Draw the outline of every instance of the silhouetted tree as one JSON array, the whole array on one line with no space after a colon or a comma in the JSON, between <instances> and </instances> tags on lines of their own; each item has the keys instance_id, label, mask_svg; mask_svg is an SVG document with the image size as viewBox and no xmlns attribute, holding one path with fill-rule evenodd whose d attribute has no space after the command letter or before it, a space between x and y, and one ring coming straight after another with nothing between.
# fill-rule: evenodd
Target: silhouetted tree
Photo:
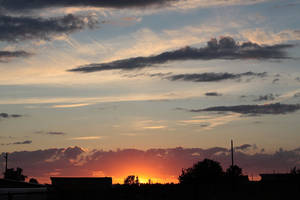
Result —
<instances>
[{"instance_id":1,"label":"silhouetted tree","mask_svg":"<svg viewBox=\"0 0 300 200\"><path fill-rule=\"evenodd\" d=\"M242 168L238 167L240 166L234 165L232 166L230 166L226 171L226 175L229 176L235 177L242 176Z\"/></svg>"},{"instance_id":2,"label":"silhouetted tree","mask_svg":"<svg viewBox=\"0 0 300 200\"><path fill-rule=\"evenodd\" d=\"M38 179L32 178L28 181L30 182L28 183L39 184L37 180Z\"/></svg>"},{"instance_id":3,"label":"silhouetted tree","mask_svg":"<svg viewBox=\"0 0 300 200\"><path fill-rule=\"evenodd\" d=\"M195 164L194 164L192 168L183 169L181 174L178 179L181 184L191 183L208 182L213 182L219 180L224 174L223 170L219 162L214 161L209 159L205 159Z\"/></svg>"},{"instance_id":4,"label":"silhouetted tree","mask_svg":"<svg viewBox=\"0 0 300 200\"><path fill-rule=\"evenodd\" d=\"M9 168L11 169L6 169L8 170L4 173L4 177L5 179L9 179L19 181L26 181L24 180L28 177L22 174L23 173L23 169L19 168L16 169L16 170L13 168Z\"/></svg>"},{"instance_id":5,"label":"silhouetted tree","mask_svg":"<svg viewBox=\"0 0 300 200\"><path fill-rule=\"evenodd\" d=\"M124 184L129 185L135 185L133 184L139 185L139 180L138 176L132 175L130 175L126 177L124 181Z\"/></svg>"},{"instance_id":6,"label":"silhouetted tree","mask_svg":"<svg viewBox=\"0 0 300 200\"><path fill-rule=\"evenodd\" d=\"M290 172L291 174L295 175L300 174L300 169L298 169L295 167L291 169Z\"/></svg>"}]
</instances>

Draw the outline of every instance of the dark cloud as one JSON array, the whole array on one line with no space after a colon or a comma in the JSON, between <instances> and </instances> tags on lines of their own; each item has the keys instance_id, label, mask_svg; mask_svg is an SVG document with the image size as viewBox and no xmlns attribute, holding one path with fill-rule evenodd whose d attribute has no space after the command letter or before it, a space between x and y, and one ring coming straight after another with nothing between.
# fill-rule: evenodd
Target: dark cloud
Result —
<instances>
[{"instance_id":1,"label":"dark cloud","mask_svg":"<svg viewBox=\"0 0 300 200\"><path fill-rule=\"evenodd\" d=\"M219 161L225 169L230 166L230 153L229 149L222 147L215 147L206 149L198 148L181 148L183 147L160 149L151 149L147 150L129 149L118 150L114 151L110 150L107 151L96 149L86 153L81 147L70 147L68 148L59 148L31 151L25 151L13 152L9 154L10 162L10 167L22 167L25 174L36 177L44 177L44 180L49 181L49 176L93 176L93 172L102 172L104 176L125 177L134 169L137 175L144 174L150 174L153 178L164 176L163 178L176 177L181 173L181 169L192 166L196 162L208 158ZM235 159L237 164L242 167L244 172L248 174L253 174L257 175L262 172L268 172L272 173L274 169L278 172L285 172L295 166L299 167L300 154L300 149L288 150L280 149L273 153L266 153L260 149L252 148L256 153L245 151L251 147L247 144L236 147L240 150L235 152ZM4 164L4 160L0 158L0 165ZM131 168L138 165L140 169ZM4 154L2 152L1 158Z\"/></svg>"},{"instance_id":2,"label":"dark cloud","mask_svg":"<svg viewBox=\"0 0 300 200\"><path fill-rule=\"evenodd\" d=\"M270 114L276 115L277 114L286 114L295 112L299 110L300 110L300 104L285 104L275 103L275 104L255 105L246 105L228 106L224 106L210 107L203 109L192 109L188 111L193 112L233 112L243 114L251 115Z\"/></svg>"},{"instance_id":3,"label":"dark cloud","mask_svg":"<svg viewBox=\"0 0 300 200\"><path fill-rule=\"evenodd\" d=\"M85 28L95 28L99 22L92 17L88 16L77 16L71 14L61 17L56 17L47 19L30 17L21 16L21 17L8 16L0 15L0 41L4 41L15 42L27 40L37 39L48 40L52 37L57 35L73 33L73 32L81 30ZM26 52L19 52L18 55L27 55Z\"/></svg>"},{"instance_id":4,"label":"dark cloud","mask_svg":"<svg viewBox=\"0 0 300 200\"><path fill-rule=\"evenodd\" d=\"M222 96L222 94L221 93L213 92L208 92L204 94L207 96Z\"/></svg>"},{"instance_id":5,"label":"dark cloud","mask_svg":"<svg viewBox=\"0 0 300 200\"><path fill-rule=\"evenodd\" d=\"M144 7L156 5L158 6L165 5L170 2L179 0L122 0L38 0L34 1L14 0L0 0L0 10L13 11L21 12L24 11L29 11L34 9L38 9L58 7L95 7L112 8L116 8L120 9L123 8L127 8Z\"/></svg>"},{"instance_id":6,"label":"dark cloud","mask_svg":"<svg viewBox=\"0 0 300 200\"><path fill-rule=\"evenodd\" d=\"M66 135L66 133L64 132L48 132L45 134L52 135Z\"/></svg>"},{"instance_id":7,"label":"dark cloud","mask_svg":"<svg viewBox=\"0 0 300 200\"><path fill-rule=\"evenodd\" d=\"M272 94L269 94L265 95L261 95L256 99L253 101L270 101L275 100L276 96L279 96L277 95Z\"/></svg>"},{"instance_id":8,"label":"dark cloud","mask_svg":"<svg viewBox=\"0 0 300 200\"><path fill-rule=\"evenodd\" d=\"M10 143L4 143L6 144L2 143L1 145L19 145L30 144L33 142L30 140L25 140L25 141Z\"/></svg>"},{"instance_id":9,"label":"dark cloud","mask_svg":"<svg viewBox=\"0 0 300 200\"><path fill-rule=\"evenodd\" d=\"M294 98L296 98L300 97L300 92L299 92L295 94L294 93Z\"/></svg>"},{"instance_id":10,"label":"dark cloud","mask_svg":"<svg viewBox=\"0 0 300 200\"><path fill-rule=\"evenodd\" d=\"M24 115L15 114L1 113L0 114L0 119L3 118L18 118L23 116Z\"/></svg>"},{"instance_id":11,"label":"dark cloud","mask_svg":"<svg viewBox=\"0 0 300 200\"><path fill-rule=\"evenodd\" d=\"M275 78L272 82L274 84L280 81L280 79L279 78Z\"/></svg>"},{"instance_id":12,"label":"dark cloud","mask_svg":"<svg viewBox=\"0 0 300 200\"><path fill-rule=\"evenodd\" d=\"M34 133L38 134L49 135L55 135L53 136L58 135L66 135L66 133L65 132L57 131L47 131L49 132L41 131L37 131Z\"/></svg>"},{"instance_id":13,"label":"dark cloud","mask_svg":"<svg viewBox=\"0 0 300 200\"><path fill-rule=\"evenodd\" d=\"M267 73L265 72L261 73L247 72L238 74L226 73L218 73L210 72L212 73L190 74L182 74L172 75L165 78L172 81L184 81L201 82L205 82L220 81L230 79L238 79L244 76L252 76L263 77L267 75Z\"/></svg>"},{"instance_id":14,"label":"dark cloud","mask_svg":"<svg viewBox=\"0 0 300 200\"><path fill-rule=\"evenodd\" d=\"M294 47L294 45L286 44L281 44L269 46L258 45L258 44L249 42L245 42L241 44L236 43L234 39L230 37L223 37L218 41L215 39L213 39L208 42L206 47L200 48L187 47L172 51L164 52L160 54L147 57L137 57L113 61L114 62L102 63L94 63L77 67L67 71L76 72L86 72L84 73L92 72L108 70L128 70L139 69L153 66L153 65L166 63L170 61L191 60L200 60L223 59L229 60L242 59L283 59L290 58L285 53L284 49Z\"/></svg>"},{"instance_id":15,"label":"dark cloud","mask_svg":"<svg viewBox=\"0 0 300 200\"><path fill-rule=\"evenodd\" d=\"M300 77L296 77L295 80L299 82L300 82Z\"/></svg>"},{"instance_id":16,"label":"dark cloud","mask_svg":"<svg viewBox=\"0 0 300 200\"><path fill-rule=\"evenodd\" d=\"M243 145L235 147L234 149L236 150L240 150L245 151L249 149L249 148L253 146L249 144L243 144Z\"/></svg>"},{"instance_id":17,"label":"dark cloud","mask_svg":"<svg viewBox=\"0 0 300 200\"><path fill-rule=\"evenodd\" d=\"M32 54L25 51L1 51L0 49L0 62L7 62L14 58L23 57L28 57L32 55ZM1 21L0 24L0 39L1 37L1 30L2 32L1 27Z\"/></svg>"}]
</instances>

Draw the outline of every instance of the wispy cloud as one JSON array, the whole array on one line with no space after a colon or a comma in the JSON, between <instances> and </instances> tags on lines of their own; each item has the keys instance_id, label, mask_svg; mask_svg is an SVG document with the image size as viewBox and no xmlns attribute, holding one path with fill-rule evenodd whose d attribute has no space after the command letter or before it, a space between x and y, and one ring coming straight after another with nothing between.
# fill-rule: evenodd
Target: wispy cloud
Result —
<instances>
[{"instance_id":1,"label":"wispy cloud","mask_svg":"<svg viewBox=\"0 0 300 200\"><path fill-rule=\"evenodd\" d=\"M233 121L239 120L243 119L241 118L241 114L236 113L232 113L232 114L211 115L207 115L195 116L191 119L186 120L182 120L178 121L179 125L189 125L198 126L203 129L205 130L209 130L215 128L215 127L227 124Z\"/></svg>"},{"instance_id":2,"label":"wispy cloud","mask_svg":"<svg viewBox=\"0 0 300 200\"><path fill-rule=\"evenodd\" d=\"M69 139L71 140L93 140L102 139L102 137L100 136L85 136L81 137L75 137Z\"/></svg>"},{"instance_id":3,"label":"wispy cloud","mask_svg":"<svg viewBox=\"0 0 300 200\"><path fill-rule=\"evenodd\" d=\"M147 67L151 67L158 64L161 64L172 61L189 60L200 60L223 59L227 60L242 59L284 59L289 58L285 53L284 49L293 47L295 45L285 44L281 44L269 46L262 46L255 43L247 42L240 44L236 43L234 39L230 37L224 37L217 41L216 39L212 39L208 42L206 47L200 48L187 47L172 51L168 51L157 55L145 57L137 57L120 60L115 61L106 63L94 63L77 67L67 71L74 72L83 72L87 73L92 72L110 70L128 70L139 69Z\"/></svg>"}]
</instances>

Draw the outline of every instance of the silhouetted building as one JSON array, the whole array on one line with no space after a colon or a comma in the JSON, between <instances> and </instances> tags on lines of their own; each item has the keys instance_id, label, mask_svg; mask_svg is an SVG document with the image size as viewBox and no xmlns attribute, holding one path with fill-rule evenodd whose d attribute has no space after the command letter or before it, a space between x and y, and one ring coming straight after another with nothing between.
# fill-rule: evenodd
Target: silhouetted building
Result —
<instances>
[{"instance_id":1,"label":"silhouetted building","mask_svg":"<svg viewBox=\"0 0 300 200\"><path fill-rule=\"evenodd\" d=\"M261 178L261 182L285 182L296 181L296 180L300 181L300 174L296 174L296 175L289 173L276 173L272 174L260 174Z\"/></svg>"},{"instance_id":2,"label":"silhouetted building","mask_svg":"<svg viewBox=\"0 0 300 200\"><path fill-rule=\"evenodd\" d=\"M110 177L60 177L51 177L52 186L57 189L59 190L66 191L70 190L75 191L90 191L103 190L108 189L112 187L112 178Z\"/></svg>"}]
</instances>

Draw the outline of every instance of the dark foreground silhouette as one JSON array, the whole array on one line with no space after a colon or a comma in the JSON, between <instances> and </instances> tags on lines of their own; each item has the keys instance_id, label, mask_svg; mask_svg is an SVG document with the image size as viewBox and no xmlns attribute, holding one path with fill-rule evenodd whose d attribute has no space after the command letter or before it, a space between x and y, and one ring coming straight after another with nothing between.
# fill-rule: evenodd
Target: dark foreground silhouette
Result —
<instances>
[{"instance_id":1,"label":"dark foreground silhouette","mask_svg":"<svg viewBox=\"0 0 300 200\"><path fill-rule=\"evenodd\" d=\"M249 181L247 176L242 175L242 169L235 165L232 165L224 172L221 166L218 162L209 159L205 159L195 164L191 168L183 169L178 178L180 184L151 184L150 179L148 184L140 184L137 176L131 175L124 180L124 184L119 184L113 185L111 177L92 178L76 177L51 177L52 185L41 185L34 181L29 183L16 180L0 179L0 200L26 199L39 200L63 200L67 199L74 200L95 200L97 199L108 200L183 200L236 199L248 200L252 199L273 200L282 200L299 199L300 195L300 173L299 169L293 168L290 173L284 174L261 174L261 181ZM16 177L20 177L23 173L19 173Z\"/></svg>"}]
</instances>

